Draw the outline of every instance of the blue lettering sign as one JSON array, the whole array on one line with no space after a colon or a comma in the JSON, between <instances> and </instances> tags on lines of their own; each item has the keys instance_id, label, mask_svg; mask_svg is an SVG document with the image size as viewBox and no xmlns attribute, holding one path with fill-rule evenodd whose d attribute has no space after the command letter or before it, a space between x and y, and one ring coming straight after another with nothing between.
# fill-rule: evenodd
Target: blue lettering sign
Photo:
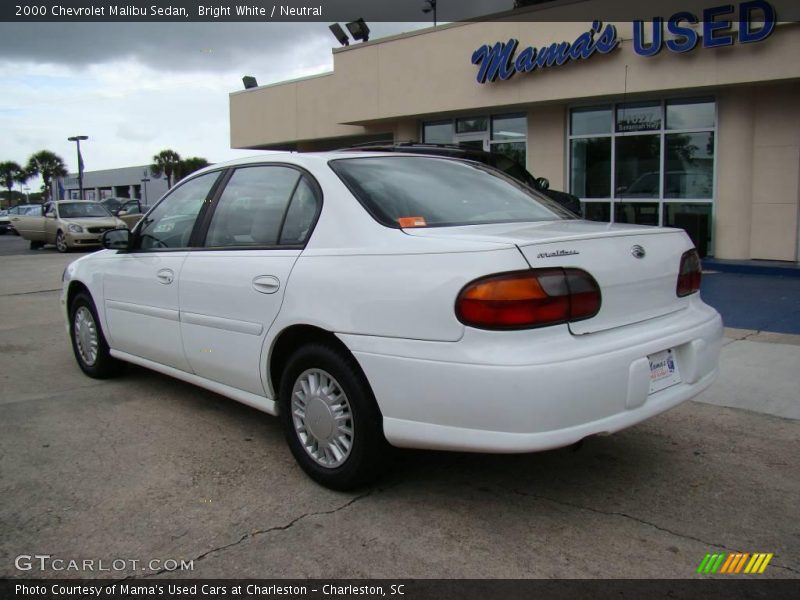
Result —
<instances>
[{"instance_id":1,"label":"blue lettering sign","mask_svg":"<svg viewBox=\"0 0 800 600\"><path fill-rule=\"evenodd\" d=\"M687 12L680 12L673 15L669 20L667 26L668 32L677 37L666 40L666 45L669 50L673 52L680 53L691 51L695 48L698 42L698 36L696 31L690 27L682 26L681 23L686 22L692 24L698 24L698 19L694 14Z\"/></svg>"},{"instance_id":2,"label":"blue lettering sign","mask_svg":"<svg viewBox=\"0 0 800 600\"><path fill-rule=\"evenodd\" d=\"M663 31L663 19L659 17L652 20L652 39L649 46L644 44L644 26L643 21L637 20L633 22L633 43L634 51L639 55L648 57L657 55L661 51Z\"/></svg>"},{"instance_id":3,"label":"blue lettering sign","mask_svg":"<svg viewBox=\"0 0 800 600\"><path fill-rule=\"evenodd\" d=\"M731 20L716 20L717 17L728 14L733 12L733 5L725 5L716 7L703 10L703 47L709 48L713 47L728 46L733 44L733 35L730 33L726 35L715 35L714 31L726 30L730 30L731 24Z\"/></svg>"},{"instance_id":4,"label":"blue lettering sign","mask_svg":"<svg viewBox=\"0 0 800 600\"><path fill-rule=\"evenodd\" d=\"M474 51L471 58L471 63L480 66L476 78L479 83L494 82L498 79L507 80L517 73L526 73L554 66L560 66L572 60L581 60L589 58L595 53L606 54L615 49L619 44L616 28L612 25L607 25L603 30L601 21L594 21L589 31L583 33L573 42L554 43L537 49L530 46L524 48L514 57L519 41L513 38L504 43L498 42L491 46L485 44Z\"/></svg>"},{"instance_id":5,"label":"blue lettering sign","mask_svg":"<svg viewBox=\"0 0 800 600\"><path fill-rule=\"evenodd\" d=\"M560 42L537 48L530 46L524 48L515 56L519 42L513 38L504 43L498 42L493 46L483 45L472 53L472 63L479 66L477 81L483 83L510 79L517 73L527 73L540 69L563 65L572 60L586 60L596 53L607 54L614 50L620 43L615 26L609 24L603 28L601 21L593 21L590 29L580 35L572 42ZM634 53L647 58L659 54L665 45L670 52L683 53L696 49L700 39L697 29L701 19L691 12L684 11L673 14L667 21L668 38L664 34L664 19L658 16L650 21L650 42L645 42L647 25L641 20L633 21L632 37ZM738 20L739 27L738 40L742 44L762 41L771 35L777 22L776 10L765 0L748 0L740 4ZM702 45L706 48L729 46L735 41L731 17L734 11L734 5L727 4L705 9L702 14Z\"/></svg>"},{"instance_id":6,"label":"blue lettering sign","mask_svg":"<svg viewBox=\"0 0 800 600\"><path fill-rule=\"evenodd\" d=\"M776 21L776 14L774 8L768 3L762 0L754 0L749 2L745 2L740 5L739 22L739 39L740 43L749 43L761 41L767 38L773 32ZM762 12L763 18L763 24L761 28L757 30L752 29L753 19L751 15L754 10L758 10Z\"/></svg>"}]
</instances>

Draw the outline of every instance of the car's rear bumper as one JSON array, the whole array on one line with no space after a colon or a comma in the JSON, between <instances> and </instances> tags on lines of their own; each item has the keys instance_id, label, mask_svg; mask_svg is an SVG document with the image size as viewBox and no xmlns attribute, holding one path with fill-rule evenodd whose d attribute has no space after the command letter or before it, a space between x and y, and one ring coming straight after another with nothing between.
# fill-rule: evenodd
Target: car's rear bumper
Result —
<instances>
[{"instance_id":1,"label":"car's rear bumper","mask_svg":"<svg viewBox=\"0 0 800 600\"><path fill-rule=\"evenodd\" d=\"M567 446L590 435L615 432L635 424L688 400L709 386L717 376L723 326L719 314L696 298L688 308L667 316L603 332L572 337L565 326L522 332L478 332L468 329L458 343L437 343L346 335L339 335L360 363L372 387L384 417L384 433L391 444L403 447L492 452L525 452ZM649 355L673 348L683 382L649 395Z\"/></svg>"}]
</instances>

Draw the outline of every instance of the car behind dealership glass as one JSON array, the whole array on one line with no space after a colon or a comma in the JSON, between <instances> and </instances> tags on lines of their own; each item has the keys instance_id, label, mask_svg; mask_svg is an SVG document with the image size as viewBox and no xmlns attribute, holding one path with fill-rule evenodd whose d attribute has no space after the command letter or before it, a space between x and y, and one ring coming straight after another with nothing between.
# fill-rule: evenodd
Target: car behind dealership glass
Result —
<instances>
[{"instance_id":1,"label":"car behind dealership glass","mask_svg":"<svg viewBox=\"0 0 800 600\"><path fill-rule=\"evenodd\" d=\"M302 468L316 481L339 490L360 485L381 471L388 446L486 452L530 452L569 445L593 434L615 432L675 406L705 389L717 375L722 326L719 315L699 298L700 266L696 252L683 230L581 221L505 174L479 163L449 158L355 151L313 154L278 154L216 165L192 175L172 189L133 229L104 233L105 250L78 259L65 270L62 300L76 359L86 375L101 378L114 375L129 361L201 386L280 417L290 449Z\"/></svg>"}]
</instances>

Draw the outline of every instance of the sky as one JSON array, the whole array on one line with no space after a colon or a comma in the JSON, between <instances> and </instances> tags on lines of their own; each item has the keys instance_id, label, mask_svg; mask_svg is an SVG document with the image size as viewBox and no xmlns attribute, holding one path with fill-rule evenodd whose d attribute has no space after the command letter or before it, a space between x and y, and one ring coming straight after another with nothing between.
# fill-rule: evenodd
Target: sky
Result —
<instances>
[{"instance_id":1,"label":"sky","mask_svg":"<svg viewBox=\"0 0 800 600\"><path fill-rule=\"evenodd\" d=\"M255 154L253 150L230 149L228 93L242 89L242 75L254 75L262 85L333 70L331 49L338 45L325 23L216 23L0 23L0 162L10 160L24 165L32 153L46 148L62 156L71 172L77 171L76 147L66 139L77 134L90 136L81 146L86 171L149 164L154 154L169 147L184 157L199 156L213 162ZM371 23L372 39L431 25L427 23ZM31 192L40 189L39 180L28 182Z\"/></svg>"}]
</instances>

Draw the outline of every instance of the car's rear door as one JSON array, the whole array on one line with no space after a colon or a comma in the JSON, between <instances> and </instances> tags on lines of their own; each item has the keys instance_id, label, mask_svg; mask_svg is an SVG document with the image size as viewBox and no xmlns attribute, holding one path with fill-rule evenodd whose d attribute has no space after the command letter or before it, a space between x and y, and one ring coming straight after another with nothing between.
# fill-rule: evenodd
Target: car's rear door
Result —
<instances>
[{"instance_id":1,"label":"car's rear door","mask_svg":"<svg viewBox=\"0 0 800 600\"><path fill-rule=\"evenodd\" d=\"M319 210L321 197L318 186L306 172L288 165L268 164L241 167L234 170L207 217L203 248L196 249L187 257L180 275L180 297L181 327L185 352L192 369L197 375L258 395L265 393L261 354L265 336L280 309L289 275L308 237Z\"/></svg>"},{"instance_id":2,"label":"car's rear door","mask_svg":"<svg viewBox=\"0 0 800 600\"><path fill-rule=\"evenodd\" d=\"M104 271L104 298L110 345L114 349L185 371L191 371L183 351L180 329L179 296L178 278L185 260L190 251L196 226L208 208L208 201L214 194L221 172L217 171L200 175L180 184L169 192L134 232L133 249L127 253L119 253L107 259Z\"/></svg>"}]
</instances>

